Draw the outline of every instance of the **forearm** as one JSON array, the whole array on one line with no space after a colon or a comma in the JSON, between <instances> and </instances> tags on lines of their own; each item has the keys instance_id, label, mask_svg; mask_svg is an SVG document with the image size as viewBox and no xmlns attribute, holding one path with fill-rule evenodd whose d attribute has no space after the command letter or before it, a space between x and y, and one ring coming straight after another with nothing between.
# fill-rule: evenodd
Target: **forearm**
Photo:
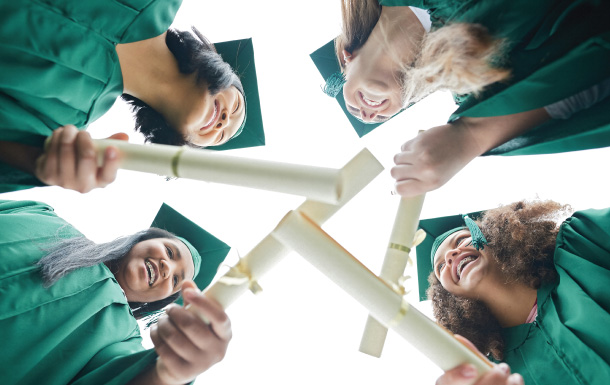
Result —
<instances>
[{"instance_id":1,"label":"forearm","mask_svg":"<svg viewBox=\"0 0 610 385\"><path fill-rule=\"evenodd\" d=\"M451 123L455 127L462 130L465 137L472 143L471 150L474 157L478 156L518 136L543 123L551 118L544 108L540 108L533 110L510 115L490 117L482 117L478 118L470 117L463 117Z\"/></svg>"},{"instance_id":2,"label":"forearm","mask_svg":"<svg viewBox=\"0 0 610 385\"><path fill-rule=\"evenodd\" d=\"M0 161L22 171L34 174L36 165L36 161L43 152L42 148L22 144L14 142L0 141Z\"/></svg>"}]
</instances>

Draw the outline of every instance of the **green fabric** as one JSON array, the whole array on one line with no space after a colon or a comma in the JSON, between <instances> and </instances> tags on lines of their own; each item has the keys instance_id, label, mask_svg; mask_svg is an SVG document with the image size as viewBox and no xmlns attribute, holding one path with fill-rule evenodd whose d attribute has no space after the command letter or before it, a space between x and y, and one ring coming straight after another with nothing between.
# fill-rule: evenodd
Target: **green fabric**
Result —
<instances>
[{"instance_id":1,"label":"green fabric","mask_svg":"<svg viewBox=\"0 0 610 385\"><path fill-rule=\"evenodd\" d=\"M453 121L461 117L486 117L513 114L543 107L582 91L610 77L610 23L606 22L610 10L610 2L597 0L512 0L458 1L436 0L415 1L381 0L380 4L387 6L408 5L430 10L433 28L438 28L449 22L467 22L483 24L494 37L505 38L506 66L513 70L509 81L494 84L478 97L470 95L458 95L455 100L461 105L448 120ZM610 146L610 97L591 108L580 112L565 120L552 120L490 151L486 155L521 155L555 153Z\"/></svg>"},{"instance_id":2,"label":"green fabric","mask_svg":"<svg viewBox=\"0 0 610 385\"><path fill-rule=\"evenodd\" d=\"M58 1L24 0L23 1L0 1L0 56L11 60L3 60L0 67L0 140L17 142L32 145L40 145L57 127L67 124L73 124L82 130L109 110L123 90L122 76L115 48L116 44L138 41L158 36L168 29L182 0L66 0ZM4 164L0 164L0 192L11 191L16 183L20 189L42 184L38 180ZM15 183L14 176L22 173Z\"/></svg>"},{"instance_id":3,"label":"green fabric","mask_svg":"<svg viewBox=\"0 0 610 385\"><path fill-rule=\"evenodd\" d=\"M132 314L122 290L107 267L103 264L77 270L61 279L48 289L43 288L40 271L34 264L45 254L44 247L55 240L57 236L68 237L81 235L72 226L56 215L51 207L43 203L30 201L17 202L0 200L0 256L3 260L0 265L0 337L3 347L0 351L2 383L43 384L124 384L156 360L155 350L146 350L142 347L138 324Z\"/></svg>"},{"instance_id":4,"label":"green fabric","mask_svg":"<svg viewBox=\"0 0 610 385\"><path fill-rule=\"evenodd\" d=\"M211 234L167 204L163 203L150 227L156 227L164 229L180 237L187 246L194 257L195 263L196 276L194 280L199 289L203 290L211 283L217 272L220 264L224 261L230 249L228 245ZM176 302L182 305L182 296ZM200 267L196 267L198 262Z\"/></svg>"},{"instance_id":5,"label":"green fabric","mask_svg":"<svg viewBox=\"0 0 610 385\"><path fill-rule=\"evenodd\" d=\"M195 247L183 237L177 236L178 239L187 246L192 258L194 267L194 272L193 279L195 279L199 273L201 265L201 256Z\"/></svg>"},{"instance_id":6,"label":"green fabric","mask_svg":"<svg viewBox=\"0 0 610 385\"><path fill-rule=\"evenodd\" d=\"M503 330L506 343L505 359L513 371L522 374L526 384L550 385L563 384L605 385L610 383L610 336L607 329L610 324L610 296L607 289L610 278L610 209L580 211L564 222L558 235L555 253L555 263L559 276L559 282L542 287L538 292L538 315L534 323L521 325Z\"/></svg>"}]
</instances>

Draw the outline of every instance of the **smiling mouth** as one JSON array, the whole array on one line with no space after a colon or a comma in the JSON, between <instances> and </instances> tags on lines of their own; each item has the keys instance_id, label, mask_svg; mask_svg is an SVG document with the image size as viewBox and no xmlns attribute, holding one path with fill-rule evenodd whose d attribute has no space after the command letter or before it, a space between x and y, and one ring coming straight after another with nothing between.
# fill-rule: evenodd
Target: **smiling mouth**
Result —
<instances>
[{"instance_id":1,"label":"smiling mouth","mask_svg":"<svg viewBox=\"0 0 610 385\"><path fill-rule=\"evenodd\" d=\"M476 256L467 256L460 261L457 267L457 274L458 280L461 279L461 275L464 268L471 262L475 261L478 257Z\"/></svg>"},{"instance_id":2,"label":"smiling mouth","mask_svg":"<svg viewBox=\"0 0 610 385\"><path fill-rule=\"evenodd\" d=\"M200 131L202 131L211 128L214 124L218 116L219 105L217 100L215 100L214 103L214 111L212 116L208 122L202 127L201 126Z\"/></svg>"},{"instance_id":3,"label":"smiling mouth","mask_svg":"<svg viewBox=\"0 0 610 385\"><path fill-rule=\"evenodd\" d=\"M368 98L363 95L362 92L359 92L359 95L361 99L367 106L375 108L380 106L384 104L389 99L385 99L381 101L375 101Z\"/></svg>"},{"instance_id":4,"label":"smiling mouth","mask_svg":"<svg viewBox=\"0 0 610 385\"><path fill-rule=\"evenodd\" d=\"M149 277L149 283L148 281L149 286L152 286L156 280L157 277L156 274L155 270L151 262L150 261L146 261L145 263Z\"/></svg>"}]
</instances>

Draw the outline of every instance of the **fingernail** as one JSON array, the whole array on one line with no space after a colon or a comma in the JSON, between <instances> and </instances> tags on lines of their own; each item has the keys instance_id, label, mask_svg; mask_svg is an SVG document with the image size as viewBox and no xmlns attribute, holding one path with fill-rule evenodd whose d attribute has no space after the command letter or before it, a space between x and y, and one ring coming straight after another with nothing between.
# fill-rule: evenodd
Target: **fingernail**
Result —
<instances>
[{"instance_id":1,"label":"fingernail","mask_svg":"<svg viewBox=\"0 0 610 385\"><path fill-rule=\"evenodd\" d=\"M508 377L508 382L506 382L510 385L519 385L523 384L523 380L520 374L516 373L514 373Z\"/></svg>"},{"instance_id":2,"label":"fingernail","mask_svg":"<svg viewBox=\"0 0 610 385\"><path fill-rule=\"evenodd\" d=\"M463 377L468 378L472 378L476 377L477 373L477 372L476 368L472 365L471 364L467 364L461 369L460 373Z\"/></svg>"},{"instance_id":3,"label":"fingernail","mask_svg":"<svg viewBox=\"0 0 610 385\"><path fill-rule=\"evenodd\" d=\"M505 363L500 363L498 366L499 369L506 374L509 374L510 372L510 367Z\"/></svg>"}]
</instances>

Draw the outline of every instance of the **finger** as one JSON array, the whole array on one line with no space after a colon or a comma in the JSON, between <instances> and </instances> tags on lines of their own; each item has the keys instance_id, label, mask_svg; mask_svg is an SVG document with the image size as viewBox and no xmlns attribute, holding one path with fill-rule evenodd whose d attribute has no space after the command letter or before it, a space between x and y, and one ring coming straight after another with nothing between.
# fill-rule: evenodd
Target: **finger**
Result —
<instances>
[{"instance_id":1,"label":"finger","mask_svg":"<svg viewBox=\"0 0 610 385\"><path fill-rule=\"evenodd\" d=\"M181 307L176 307L168 310L168 316L177 329L181 331L184 336L196 347L200 350L213 350L217 347L217 351L222 353L226 348L226 341L221 339L211 330L211 326L205 323L198 315L193 312Z\"/></svg>"},{"instance_id":2,"label":"finger","mask_svg":"<svg viewBox=\"0 0 610 385\"><path fill-rule=\"evenodd\" d=\"M395 192L405 198L412 197L423 194L434 189L430 187L430 185L422 181L415 179L410 179L406 180L403 180L395 183Z\"/></svg>"},{"instance_id":3,"label":"finger","mask_svg":"<svg viewBox=\"0 0 610 385\"><path fill-rule=\"evenodd\" d=\"M177 355L185 361L189 362L195 357L201 355L201 350L199 346L195 345L191 339L183 333L182 328L187 327L194 323L198 322L202 324L202 322L189 312L176 306L167 309L168 317L163 317L158 321L157 331L159 339ZM214 338L207 325L203 324L199 330L201 338L209 341Z\"/></svg>"},{"instance_id":4,"label":"finger","mask_svg":"<svg viewBox=\"0 0 610 385\"><path fill-rule=\"evenodd\" d=\"M524 381L523 377L520 374L516 373L512 373L508 378L507 385L524 385Z\"/></svg>"},{"instance_id":5,"label":"finger","mask_svg":"<svg viewBox=\"0 0 610 385\"><path fill-rule=\"evenodd\" d=\"M100 168L97 175L97 182L99 187L104 187L112 182L116 179L116 175L119 167L119 153L117 148L113 146L110 146L105 149L104 154L104 163Z\"/></svg>"},{"instance_id":6,"label":"finger","mask_svg":"<svg viewBox=\"0 0 610 385\"><path fill-rule=\"evenodd\" d=\"M129 138L128 134L124 133L120 132L122 133L116 133L107 138L107 139L111 139L127 141L129 140Z\"/></svg>"},{"instance_id":7,"label":"finger","mask_svg":"<svg viewBox=\"0 0 610 385\"><path fill-rule=\"evenodd\" d=\"M66 125L61 134L58 158L58 167L57 171L59 178L59 182L65 187L71 185L75 180L76 169L75 158L75 141L78 131L74 125Z\"/></svg>"},{"instance_id":8,"label":"finger","mask_svg":"<svg viewBox=\"0 0 610 385\"><path fill-rule=\"evenodd\" d=\"M477 375L477 370L473 365L469 364L463 364L445 372L436 382L436 385L457 385L468 384L472 382Z\"/></svg>"},{"instance_id":9,"label":"finger","mask_svg":"<svg viewBox=\"0 0 610 385\"><path fill-rule=\"evenodd\" d=\"M417 174L421 174L417 171L419 170L416 166L405 164L400 164L391 168L390 173L391 176L398 181L403 180L415 179L419 179Z\"/></svg>"},{"instance_id":10,"label":"finger","mask_svg":"<svg viewBox=\"0 0 610 385\"><path fill-rule=\"evenodd\" d=\"M412 165L416 163L417 162L417 158L413 156L413 153L409 151L403 151L399 153L398 153L394 156L393 160L396 165L404 164L408 165Z\"/></svg>"},{"instance_id":11,"label":"finger","mask_svg":"<svg viewBox=\"0 0 610 385\"><path fill-rule=\"evenodd\" d=\"M183 290L183 296L186 301L196 308L198 312L199 312L210 321L210 327L212 330L219 338L227 341L231 339L232 333L230 321L227 315L222 308L219 303L191 289Z\"/></svg>"},{"instance_id":12,"label":"finger","mask_svg":"<svg viewBox=\"0 0 610 385\"><path fill-rule=\"evenodd\" d=\"M36 174L38 178L47 184L52 185L57 184L57 170L58 168L57 163L58 159L57 156L61 135L63 131L63 127L58 127L53 133L45 147L45 151L43 155L38 158L36 166Z\"/></svg>"},{"instance_id":13,"label":"finger","mask_svg":"<svg viewBox=\"0 0 610 385\"><path fill-rule=\"evenodd\" d=\"M77 134L75 141L77 153L76 156L76 172L78 191L82 193L85 193L97 187L97 183L96 179L97 175L97 170L96 151L94 147L89 133L82 131Z\"/></svg>"}]
</instances>

